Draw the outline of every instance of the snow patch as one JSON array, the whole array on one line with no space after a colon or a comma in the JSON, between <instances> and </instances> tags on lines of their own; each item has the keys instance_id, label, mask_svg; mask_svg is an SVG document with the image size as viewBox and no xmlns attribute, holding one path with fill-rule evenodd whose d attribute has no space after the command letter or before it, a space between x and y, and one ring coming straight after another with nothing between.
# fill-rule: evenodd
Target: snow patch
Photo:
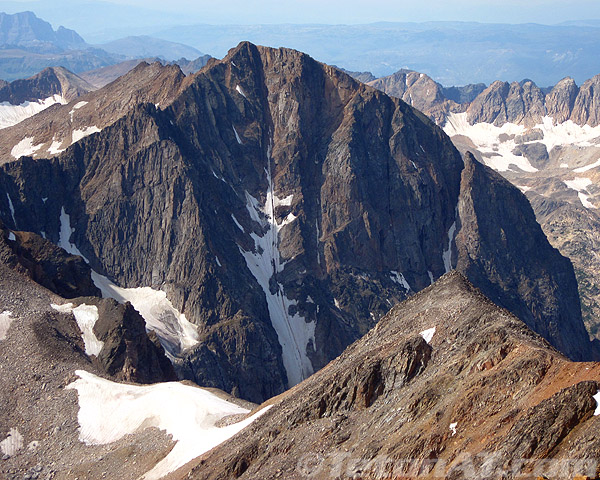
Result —
<instances>
[{"instance_id":1,"label":"snow patch","mask_svg":"<svg viewBox=\"0 0 600 480\"><path fill-rule=\"evenodd\" d=\"M93 328L99 317L98 310L95 305L90 305L82 304L74 309L72 303L61 305L51 304L51 307L60 312L65 313L72 313L74 316L82 334L82 338L84 342L85 352L89 357L91 355L98 356L104 345L104 343L97 338L93 331Z\"/></svg>"},{"instance_id":2,"label":"snow patch","mask_svg":"<svg viewBox=\"0 0 600 480\"><path fill-rule=\"evenodd\" d=\"M579 173L584 173L590 170L599 166L600 166L600 159L595 162L589 165L575 169L574 168L574 172Z\"/></svg>"},{"instance_id":3,"label":"snow patch","mask_svg":"<svg viewBox=\"0 0 600 480\"><path fill-rule=\"evenodd\" d=\"M600 391L598 391L598 393L593 397L596 401L597 403L597 407L594 413L594 416L600 416Z\"/></svg>"},{"instance_id":4,"label":"snow patch","mask_svg":"<svg viewBox=\"0 0 600 480\"><path fill-rule=\"evenodd\" d=\"M448 249L444 250L442 256L445 269L445 273L451 272L452 268L452 244L456 231L456 220L451 226L448 232Z\"/></svg>"},{"instance_id":5,"label":"snow patch","mask_svg":"<svg viewBox=\"0 0 600 480\"><path fill-rule=\"evenodd\" d=\"M9 233L8 240L15 241L16 241L16 237L12 231L10 232Z\"/></svg>"},{"instance_id":6,"label":"snow patch","mask_svg":"<svg viewBox=\"0 0 600 480\"><path fill-rule=\"evenodd\" d=\"M293 314L289 311L297 306L297 301L289 299L286 295L282 284L276 283L272 292L270 279L276 274L282 272L285 264L281 262L281 257L278 247L280 229L298 218L290 212L281 223L275 217L275 206L280 205L291 205L291 196L280 199L275 195L271 172L271 146L267 153L268 166L266 170L268 186L264 205L260 205L256 199L246 191L246 207L252 220L260 224L264 232L261 236L253 232L250 233L255 245L254 251L246 251L238 247L249 269L265 293L271 321L282 347L282 358L288 379L288 387L292 387L311 375L314 371L311 361L308 357L307 350L309 344L315 345L315 331L316 325L314 321L309 322L298 313Z\"/></svg>"},{"instance_id":7,"label":"snow patch","mask_svg":"<svg viewBox=\"0 0 600 480\"><path fill-rule=\"evenodd\" d=\"M13 105L8 102L4 102L0 103L0 129L6 128L17 124L28 118L33 116L51 106L58 103L61 104L67 104L66 100L60 95L54 95L50 97L33 102L27 101L19 105Z\"/></svg>"},{"instance_id":8,"label":"snow patch","mask_svg":"<svg viewBox=\"0 0 600 480\"><path fill-rule=\"evenodd\" d=\"M7 335L8 330L13 320L12 316L12 312L7 310L0 313L0 340L5 340Z\"/></svg>"},{"instance_id":9,"label":"snow patch","mask_svg":"<svg viewBox=\"0 0 600 480\"><path fill-rule=\"evenodd\" d=\"M396 271L391 271L390 273L390 277L392 281L396 283L401 285L407 291L405 292L409 292L411 288L410 286L403 275L403 274Z\"/></svg>"},{"instance_id":10,"label":"snow patch","mask_svg":"<svg viewBox=\"0 0 600 480\"><path fill-rule=\"evenodd\" d=\"M341 308L340 303L337 299L338 298L334 298L334 304L337 309L340 309Z\"/></svg>"},{"instance_id":11,"label":"snow patch","mask_svg":"<svg viewBox=\"0 0 600 480\"><path fill-rule=\"evenodd\" d=\"M25 137L18 143L12 148L11 153L12 156L17 159L21 158L23 156L31 156L41 148L43 144L33 145L34 137Z\"/></svg>"},{"instance_id":12,"label":"snow patch","mask_svg":"<svg viewBox=\"0 0 600 480\"><path fill-rule=\"evenodd\" d=\"M523 193L525 193L530 190L531 190L531 187L526 186L522 186L518 185L515 184L516 187L520 189Z\"/></svg>"},{"instance_id":13,"label":"snow patch","mask_svg":"<svg viewBox=\"0 0 600 480\"><path fill-rule=\"evenodd\" d=\"M95 126L91 126L89 127L85 127L82 129L78 129L73 131L72 134L72 140L71 144L73 144L82 139L94 133L98 133L102 130Z\"/></svg>"},{"instance_id":14,"label":"snow patch","mask_svg":"<svg viewBox=\"0 0 600 480\"><path fill-rule=\"evenodd\" d=\"M236 91L240 94L245 98L247 98L241 86L239 85L236 86Z\"/></svg>"},{"instance_id":15,"label":"snow patch","mask_svg":"<svg viewBox=\"0 0 600 480\"><path fill-rule=\"evenodd\" d=\"M60 153L66 150L67 149L63 149L59 148L62 146L63 140L57 140L53 139L52 143L48 149L48 153L55 155Z\"/></svg>"},{"instance_id":16,"label":"snow patch","mask_svg":"<svg viewBox=\"0 0 600 480\"><path fill-rule=\"evenodd\" d=\"M11 428L6 438L0 444L0 449L4 455L12 456L19 452L23 447L24 443L23 441L23 437L20 433L17 428Z\"/></svg>"},{"instance_id":17,"label":"snow patch","mask_svg":"<svg viewBox=\"0 0 600 480\"><path fill-rule=\"evenodd\" d=\"M6 194L8 201L9 208L13 222L13 223L16 229L17 223L16 225L15 211L14 206L11 199L10 195L7 192Z\"/></svg>"},{"instance_id":18,"label":"snow patch","mask_svg":"<svg viewBox=\"0 0 600 480\"><path fill-rule=\"evenodd\" d=\"M71 123L73 120L73 116L76 111L77 110L88 104L89 103L85 101L81 101L79 102L73 106L72 110L69 112Z\"/></svg>"},{"instance_id":19,"label":"snow patch","mask_svg":"<svg viewBox=\"0 0 600 480\"><path fill-rule=\"evenodd\" d=\"M428 271L428 275L430 280L430 283L433 284L434 282L434 277L431 271Z\"/></svg>"},{"instance_id":20,"label":"snow patch","mask_svg":"<svg viewBox=\"0 0 600 480\"><path fill-rule=\"evenodd\" d=\"M568 169L569 167L569 165L565 163L561 163L563 164L560 164L560 168L563 168ZM574 171L579 172L577 171L581 169L577 169Z\"/></svg>"},{"instance_id":21,"label":"snow patch","mask_svg":"<svg viewBox=\"0 0 600 480\"><path fill-rule=\"evenodd\" d=\"M589 201L589 194L586 188L593 184L592 179L578 177L571 180L565 180L564 182L567 187L574 190L578 192L578 196L582 204L585 208L592 209L598 208Z\"/></svg>"},{"instance_id":22,"label":"snow patch","mask_svg":"<svg viewBox=\"0 0 600 480\"><path fill-rule=\"evenodd\" d=\"M236 127L232 125L233 130L238 144L242 145L243 144L240 138L236 129L234 128Z\"/></svg>"},{"instance_id":23,"label":"snow patch","mask_svg":"<svg viewBox=\"0 0 600 480\"><path fill-rule=\"evenodd\" d=\"M61 207L59 241L58 245L70 254L75 255L81 256L85 262L89 264L89 262L86 257L82 254L74 244L70 242L70 238L74 230L70 225L70 217L65 211L64 207Z\"/></svg>"},{"instance_id":24,"label":"snow patch","mask_svg":"<svg viewBox=\"0 0 600 480\"><path fill-rule=\"evenodd\" d=\"M231 216L236 226L243 232L245 232L244 228L241 225L237 220L236 218L232 213Z\"/></svg>"},{"instance_id":25,"label":"snow patch","mask_svg":"<svg viewBox=\"0 0 600 480\"><path fill-rule=\"evenodd\" d=\"M78 421L80 426L79 440L88 445L101 445L114 442L142 428L154 427L166 431L177 443L168 455L142 477L146 480L159 479L230 438L267 411L269 407L240 422L223 427L215 426L220 420L230 415L247 414L249 411L200 388L173 382L142 386L116 383L96 376L88 372L79 370L75 373L80 377L66 388L77 390L79 401Z\"/></svg>"},{"instance_id":26,"label":"snow patch","mask_svg":"<svg viewBox=\"0 0 600 480\"><path fill-rule=\"evenodd\" d=\"M425 341L429 344L430 344L436 331L436 327L434 327L420 332L420 334Z\"/></svg>"},{"instance_id":27,"label":"snow patch","mask_svg":"<svg viewBox=\"0 0 600 480\"><path fill-rule=\"evenodd\" d=\"M452 436L455 436L457 432L456 427L457 427L457 423L453 423L449 425L449 427L452 433Z\"/></svg>"},{"instance_id":28,"label":"snow patch","mask_svg":"<svg viewBox=\"0 0 600 480\"><path fill-rule=\"evenodd\" d=\"M222 267L222 265L217 256L215 256L215 258L216 262L219 267Z\"/></svg>"}]
</instances>

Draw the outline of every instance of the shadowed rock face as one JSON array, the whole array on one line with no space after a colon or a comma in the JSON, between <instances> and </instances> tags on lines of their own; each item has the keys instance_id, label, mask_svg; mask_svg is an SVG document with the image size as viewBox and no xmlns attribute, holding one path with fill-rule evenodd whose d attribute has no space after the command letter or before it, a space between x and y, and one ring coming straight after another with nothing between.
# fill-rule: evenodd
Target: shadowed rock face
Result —
<instances>
[{"instance_id":1,"label":"shadowed rock face","mask_svg":"<svg viewBox=\"0 0 600 480\"><path fill-rule=\"evenodd\" d=\"M52 159L26 158L5 164L0 172L0 218L13 228L10 198L19 230L43 231L58 243L63 206L74 230L70 239L90 261L91 267L125 287L151 286L165 290L176 308L198 327L200 343L186 353L182 375L205 386L214 386L256 402L275 395L322 367L373 326L393 304L422 289L453 267L463 271L495 301L512 310L575 359L590 356L577 300L576 284L570 264L547 244L523 195L470 158L464 162L445 134L416 110L294 50L261 48L244 42L221 61L213 60L197 74L184 79L152 64L153 77L144 83L140 99L150 98L145 92L166 91L159 105L133 102L128 94L118 120L118 83L93 93L94 100L111 92L110 122L102 131L82 139ZM144 65L128 74L132 82L150 68Z\"/></svg>"},{"instance_id":2,"label":"shadowed rock face","mask_svg":"<svg viewBox=\"0 0 600 480\"><path fill-rule=\"evenodd\" d=\"M352 478L358 475L363 479L396 478L517 478L541 472L548 478L571 479L578 475L597 475L600 416L593 416L598 404L594 398L600 388L600 365L571 363L509 312L494 305L457 272L452 272L405 302L393 308L366 336L349 347L341 356L294 389L269 402L271 408L244 431L181 470L179 478L207 479L328 478ZM426 330L436 328L428 343L423 337Z\"/></svg>"}]
</instances>

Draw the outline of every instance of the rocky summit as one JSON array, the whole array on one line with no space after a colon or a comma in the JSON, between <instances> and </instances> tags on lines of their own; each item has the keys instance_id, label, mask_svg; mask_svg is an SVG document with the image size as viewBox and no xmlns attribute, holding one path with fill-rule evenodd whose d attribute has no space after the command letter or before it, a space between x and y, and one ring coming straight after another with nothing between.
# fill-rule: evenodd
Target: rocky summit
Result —
<instances>
[{"instance_id":1,"label":"rocky summit","mask_svg":"<svg viewBox=\"0 0 600 480\"><path fill-rule=\"evenodd\" d=\"M162 316L148 311L161 342L180 377L259 403L294 386L341 354L347 346L369 331L390 308L454 269L462 272L491 299L511 311L563 353L576 360L592 359L592 349L582 321L575 278L570 262L548 244L524 195L507 181L469 155L463 159L443 131L415 109L295 50L259 47L243 42L222 60L212 60L196 74L184 78L178 67L142 64L117 81L62 106L56 106L2 132L0 218L9 230L34 232L86 259L103 294L121 300L152 296L168 314L171 327L161 331Z\"/></svg>"}]
</instances>

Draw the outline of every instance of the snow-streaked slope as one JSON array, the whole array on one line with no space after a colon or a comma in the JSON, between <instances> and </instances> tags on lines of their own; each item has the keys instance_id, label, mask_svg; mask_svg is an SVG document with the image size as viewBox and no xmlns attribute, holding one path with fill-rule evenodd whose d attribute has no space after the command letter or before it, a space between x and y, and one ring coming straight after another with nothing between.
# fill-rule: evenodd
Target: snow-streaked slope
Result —
<instances>
[{"instance_id":1,"label":"snow-streaked slope","mask_svg":"<svg viewBox=\"0 0 600 480\"><path fill-rule=\"evenodd\" d=\"M11 311L3 311L0 315L0 340L6 339L7 332L13 320Z\"/></svg>"},{"instance_id":2,"label":"snow-streaked slope","mask_svg":"<svg viewBox=\"0 0 600 480\"><path fill-rule=\"evenodd\" d=\"M446 123L443 129L448 136L463 135L469 137L482 154L490 154L490 157L485 157L486 164L492 168L499 171L507 171L512 163L522 170L528 172L533 172L537 171L525 157L514 155L512 152L516 146L514 139L509 141L501 142L499 136L504 135L511 137L525 133L525 127L508 123L504 124L501 128L492 124L480 123L471 126L467 120L467 113L452 113L448 118Z\"/></svg>"},{"instance_id":3,"label":"snow-streaked slope","mask_svg":"<svg viewBox=\"0 0 600 480\"><path fill-rule=\"evenodd\" d=\"M211 393L200 388L184 385L176 382L160 383L149 386L141 386L122 384L103 379L85 371L76 371L80 378L66 388L77 390L80 409L78 415L80 427L80 440L87 444L107 444L118 440L126 435L135 433L139 428L156 427L169 433L177 443L171 452L150 471L142 477L147 480L159 479L230 438L265 412L267 408L238 423L219 428L215 425L225 417L238 414L247 414L248 410L226 401Z\"/></svg>"},{"instance_id":4,"label":"snow-streaked slope","mask_svg":"<svg viewBox=\"0 0 600 480\"><path fill-rule=\"evenodd\" d=\"M6 128L15 125L55 104L64 104L69 103L60 95L52 95L54 96L35 102L25 102L19 105L13 105L7 102L0 103L0 129Z\"/></svg>"},{"instance_id":5,"label":"snow-streaked slope","mask_svg":"<svg viewBox=\"0 0 600 480\"><path fill-rule=\"evenodd\" d=\"M512 153L517 145L514 137L524 133L528 130L523 126L510 123L506 123L500 127L486 123L478 123L471 126L467 120L467 113L451 113L443 129L451 137L457 135L463 135L471 139L477 149L483 154L487 165L499 171L507 171L512 163L525 172L533 172L537 171L524 156L516 155ZM543 118L541 123L532 127L542 132L543 138L524 143L543 143L549 153L555 146L574 146L581 147L600 146L598 139L600 135L600 127L580 126L570 120L557 125L552 118L547 116ZM600 161L594 164L576 169L580 173L600 165Z\"/></svg>"},{"instance_id":6,"label":"snow-streaked slope","mask_svg":"<svg viewBox=\"0 0 600 480\"><path fill-rule=\"evenodd\" d=\"M594 416L600 416L600 391L598 391L598 392L594 397L597 403L597 407L595 411Z\"/></svg>"},{"instance_id":7,"label":"snow-streaked slope","mask_svg":"<svg viewBox=\"0 0 600 480\"><path fill-rule=\"evenodd\" d=\"M116 285L104 276L92 270L92 279L94 283L101 291L104 298L112 298L121 303L129 301L145 320L147 330L155 331L167 355L172 361L186 349L195 346L198 342L198 335L196 327L186 319L185 315L176 310L167 297L165 292L148 287L130 288L123 288ZM81 256L88 264L89 262L74 244L69 241L73 230L70 224L70 217L62 206L60 220L59 246L72 254Z\"/></svg>"},{"instance_id":8,"label":"snow-streaked slope","mask_svg":"<svg viewBox=\"0 0 600 480\"><path fill-rule=\"evenodd\" d=\"M271 157L269 148L267 178L269 185L264 205L259 205L259 201L246 192L247 204L246 206L251 218L267 231L261 236L253 232L250 234L255 244L255 251L245 251L239 247L249 269L265 293L271 321L282 347L282 359L287 374L289 387L295 386L314 372L313 366L307 354L308 345L315 346L315 331L316 325L314 321L307 322L305 318L297 313L291 315L290 308L297 305L297 301L289 299L285 294L283 286L278 283L275 293L271 292L270 281L274 274L282 271L286 263L281 263L281 258L278 246L280 229L296 220L296 216L290 213L279 223L275 217L275 208L280 205L291 206L293 195L281 199L275 195L271 174Z\"/></svg>"},{"instance_id":9,"label":"snow-streaked slope","mask_svg":"<svg viewBox=\"0 0 600 480\"><path fill-rule=\"evenodd\" d=\"M97 306L82 304L75 308L71 302L66 304L60 305L51 304L51 307L56 310L63 313L72 313L76 320L77 324L81 331L86 355L91 355L98 356L104 345L104 343L97 338L93 332L93 328L99 317Z\"/></svg>"}]
</instances>

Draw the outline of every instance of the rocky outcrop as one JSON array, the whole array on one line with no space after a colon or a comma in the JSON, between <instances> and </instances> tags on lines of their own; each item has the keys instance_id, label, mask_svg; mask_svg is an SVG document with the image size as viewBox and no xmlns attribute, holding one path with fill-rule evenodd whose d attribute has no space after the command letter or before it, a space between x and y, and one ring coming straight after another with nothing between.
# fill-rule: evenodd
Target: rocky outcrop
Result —
<instances>
[{"instance_id":1,"label":"rocky outcrop","mask_svg":"<svg viewBox=\"0 0 600 480\"><path fill-rule=\"evenodd\" d=\"M572 114L576 99L580 90L573 79L569 77L566 77L556 84L550 92L546 96L546 107L548 115L553 118L556 123L560 124L570 119Z\"/></svg>"},{"instance_id":2,"label":"rocky outcrop","mask_svg":"<svg viewBox=\"0 0 600 480\"><path fill-rule=\"evenodd\" d=\"M94 327L94 332L97 338L104 343L102 349L98 355L97 360L101 368L115 380L140 383L144 384L178 380L174 370L154 332L147 332L145 322L138 312L129 303L121 304L112 299L80 298L75 302L97 305L99 318Z\"/></svg>"},{"instance_id":3,"label":"rocky outcrop","mask_svg":"<svg viewBox=\"0 0 600 480\"><path fill-rule=\"evenodd\" d=\"M294 50L257 47L244 42L220 61L212 59L199 73L185 78L175 67L140 66L123 79L89 95L90 105L75 111L94 120L106 118L102 131L82 139L53 158L11 160L0 171L0 216L11 227L45 233L56 243L67 214L73 232L70 239L97 270L124 287L151 286L165 291L174 306L198 327L199 344L184 353L185 378L257 401L273 396L321 368L372 327L393 304L422 289L454 267L462 270L493 299L516 313L573 358L589 358L589 341L580 337L582 327L574 276L567 261L547 245L523 196L476 162L465 164L445 134L418 111ZM25 124L34 136L35 121L52 122L51 111ZM56 117L63 120L74 106L66 106Z\"/></svg>"},{"instance_id":4,"label":"rocky outcrop","mask_svg":"<svg viewBox=\"0 0 600 480\"><path fill-rule=\"evenodd\" d=\"M600 74L586 81L581 87L575 100L571 117L574 122L579 125L589 125L593 127L600 125Z\"/></svg>"},{"instance_id":5,"label":"rocky outcrop","mask_svg":"<svg viewBox=\"0 0 600 480\"><path fill-rule=\"evenodd\" d=\"M10 232L4 229L0 221L0 261L11 268L24 274L39 284L64 298L73 298L83 296L101 296L100 291L93 283L91 279L91 270L81 257L67 254L63 249L36 234L28 232Z\"/></svg>"},{"instance_id":6,"label":"rocky outcrop","mask_svg":"<svg viewBox=\"0 0 600 480\"><path fill-rule=\"evenodd\" d=\"M270 402L271 408L240 434L199 458L180 473L194 479L261 478L350 478L358 475L364 479L389 478L518 478L535 473L550 478L570 480L578 475L597 476L598 429L600 417L593 415L598 406L594 398L600 389L600 364L572 364L505 310L494 305L457 272L453 272L392 310L367 335L347 349L341 356L301 385Z\"/></svg>"}]
</instances>

